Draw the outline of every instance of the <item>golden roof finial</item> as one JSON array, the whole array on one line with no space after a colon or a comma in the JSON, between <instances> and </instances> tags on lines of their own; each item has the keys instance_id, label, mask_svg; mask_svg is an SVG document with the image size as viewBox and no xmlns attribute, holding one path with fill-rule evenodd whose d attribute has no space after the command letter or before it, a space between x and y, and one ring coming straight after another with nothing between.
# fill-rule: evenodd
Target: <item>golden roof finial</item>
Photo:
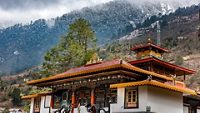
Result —
<instances>
[{"instance_id":1,"label":"golden roof finial","mask_svg":"<svg viewBox=\"0 0 200 113\"><path fill-rule=\"evenodd\" d=\"M90 64L97 63L102 61L102 59L100 59L97 53L95 53L91 56L90 61L89 61L85 64Z\"/></svg>"},{"instance_id":2,"label":"golden roof finial","mask_svg":"<svg viewBox=\"0 0 200 113\"><path fill-rule=\"evenodd\" d=\"M148 43L152 43L152 42L151 38L148 38Z\"/></svg>"}]
</instances>

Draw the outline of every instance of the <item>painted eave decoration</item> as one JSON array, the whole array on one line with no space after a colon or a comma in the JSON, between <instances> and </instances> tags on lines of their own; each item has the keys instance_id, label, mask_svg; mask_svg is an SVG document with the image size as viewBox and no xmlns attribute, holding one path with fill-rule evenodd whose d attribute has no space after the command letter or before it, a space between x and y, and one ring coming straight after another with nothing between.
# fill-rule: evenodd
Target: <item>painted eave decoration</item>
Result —
<instances>
[{"instance_id":1,"label":"painted eave decoration","mask_svg":"<svg viewBox=\"0 0 200 113\"><path fill-rule=\"evenodd\" d=\"M34 98L40 97L46 95L51 94L51 92L42 92L44 93L39 93L27 95L21 97L21 99L25 99L23 100Z\"/></svg>"}]
</instances>

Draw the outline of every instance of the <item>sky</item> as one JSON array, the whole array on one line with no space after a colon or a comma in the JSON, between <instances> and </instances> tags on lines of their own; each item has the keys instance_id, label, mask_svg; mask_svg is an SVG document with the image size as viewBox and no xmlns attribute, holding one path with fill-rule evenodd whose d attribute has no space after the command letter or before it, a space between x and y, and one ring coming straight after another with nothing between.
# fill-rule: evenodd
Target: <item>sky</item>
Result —
<instances>
[{"instance_id":1,"label":"sky","mask_svg":"<svg viewBox=\"0 0 200 113\"><path fill-rule=\"evenodd\" d=\"M30 23L30 21L32 21L43 18L44 19L49 19L54 18L58 16L62 16L62 15L71 11L80 9L84 7L88 7L97 5L103 3L105 3L111 1L115 1L113 0L0 0L0 28L4 28L18 23L24 23L22 24ZM134 3L143 3L146 1L155 3L156 2L160 2L160 1L168 3L171 2L173 6L174 5L174 1L178 2L184 5L184 4L188 6L188 5L200 3L200 0L127 0Z\"/></svg>"},{"instance_id":2,"label":"sky","mask_svg":"<svg viewBox=\"0 0 200 113\"><path fill-rule=\"evenodd\" d=\"M33 21L41 18L46 19L50 19L58 16L62 16L62 15L71 11L80 9L84 7L88 7L111 1L113 0L0 0L0 28L3 27L7 27L13 25L17 23L24 23L22 24L28 23L32 20Z\"/></svg>"}]
</instances>

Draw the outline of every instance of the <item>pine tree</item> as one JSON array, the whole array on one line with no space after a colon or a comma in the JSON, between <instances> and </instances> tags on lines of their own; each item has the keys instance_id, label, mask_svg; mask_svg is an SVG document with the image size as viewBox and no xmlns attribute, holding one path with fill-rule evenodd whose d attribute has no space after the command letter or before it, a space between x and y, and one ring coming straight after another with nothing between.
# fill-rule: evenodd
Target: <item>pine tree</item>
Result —
<instances>
[{"instance_id":1,"label":"pine tree","mask_svg":"<svg viewBox=\"0 0 200 113\"><path fill-rule=\"evenodd\" d=\"M83 19L79 19L72 23L73 24L69 25L69 29L67 35L61 38L60 43L47 52L44 58L44 62L42 65L42 70L40 73L40 74L48 76L63 72L72 67L74 67L82 65L86 63L90 58L95 51L96 49L96 39L93 31L90 24L87 20Z\"/></svg>"},{"instance_id":2,"label":"pine tree","mask_svg":"<svg viewBox=\"0 0 200 113\"><path fill-rule=\"evenodd\" d=\"M14 88L14 89L11 94L12 100L14 106L20 106L21 104L20 90L19 88Z\"/></svg>"}]
</instances>

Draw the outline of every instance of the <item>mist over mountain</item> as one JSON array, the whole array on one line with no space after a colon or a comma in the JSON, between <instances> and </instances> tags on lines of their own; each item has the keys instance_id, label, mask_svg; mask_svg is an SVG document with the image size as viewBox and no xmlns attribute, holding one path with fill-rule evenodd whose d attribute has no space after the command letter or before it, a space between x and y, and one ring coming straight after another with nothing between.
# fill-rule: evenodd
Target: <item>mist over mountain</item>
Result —
<instances>
[{"instance_id":1,"label":"mist over mountain","mask_svg":"<svg viewBox=\"0 0 200 113\"><path fill-rule=\"evenodd\" d=\"M163 0L165 1L155 0L151 0L154 2L149 2L146 0L137 1L127 0L117 0L107 3L98 5L94 7L84 8L80 10L73 11L69 13L63 15L63 16L47 20L41 19L34 21L29 24L17 24L13 26L6 28L0 29L0 74L9 74L16 73L28 68L39 65L42 62L44 53L53 46L58 43L60 37L66 34L68 27L68 25L78 18L84 18L89 20L96 34L98 40L98 44L101 45L110 42L119 38L134 30L136 26L152 15L159 15L168 14L174 11L179 7L183 7L194 4L198 3L198 0L194 0L190 2L186 3L187 0L179 1L171 1Z\"/></svg>"},{"instance_id":2,"label":"mist over mountain","mask_svg":"<svg viewBox=\"0 0 200 113\"><path fill-rule=\"evenodd\" d=\"M41 18L46 19L48 19L63 15L64 14L74 10L78 10L84 7L89 7L104 3L106 3L110 1L115 1L113 0L73 0L75 1L67 0L5 0L0 0L0 28L2 27L6 27L11 26L15 24L21 23L24 24L30 23L31 20L34 21ZM152 3L157 3L157 4L161 3L165 6L164 4L169 4L170 7L177 7L182 6L180 7L188 6L194 4L198 4L199 0L150 0L123 0L125 1L129 1L130 3L140 5Z\"/></svg>"},{"instance_id":3,"label":"mist over mountain","mask_svg":"<svg viewBox=\"0 0 200 113\"><path fill-rule=\"evenodd\" d=\"M58 16L62 16L63 14L68 13L71 11L80 9L84 7L89 7L103 3L105 3L110 1L112 0L0 0L0 26L2 27L6 27L11 26L15 24L21 23L23 24L30 23L30 21L34 21L41 18L46 19L54 18Z\"/></svg>"}]
</instances>

